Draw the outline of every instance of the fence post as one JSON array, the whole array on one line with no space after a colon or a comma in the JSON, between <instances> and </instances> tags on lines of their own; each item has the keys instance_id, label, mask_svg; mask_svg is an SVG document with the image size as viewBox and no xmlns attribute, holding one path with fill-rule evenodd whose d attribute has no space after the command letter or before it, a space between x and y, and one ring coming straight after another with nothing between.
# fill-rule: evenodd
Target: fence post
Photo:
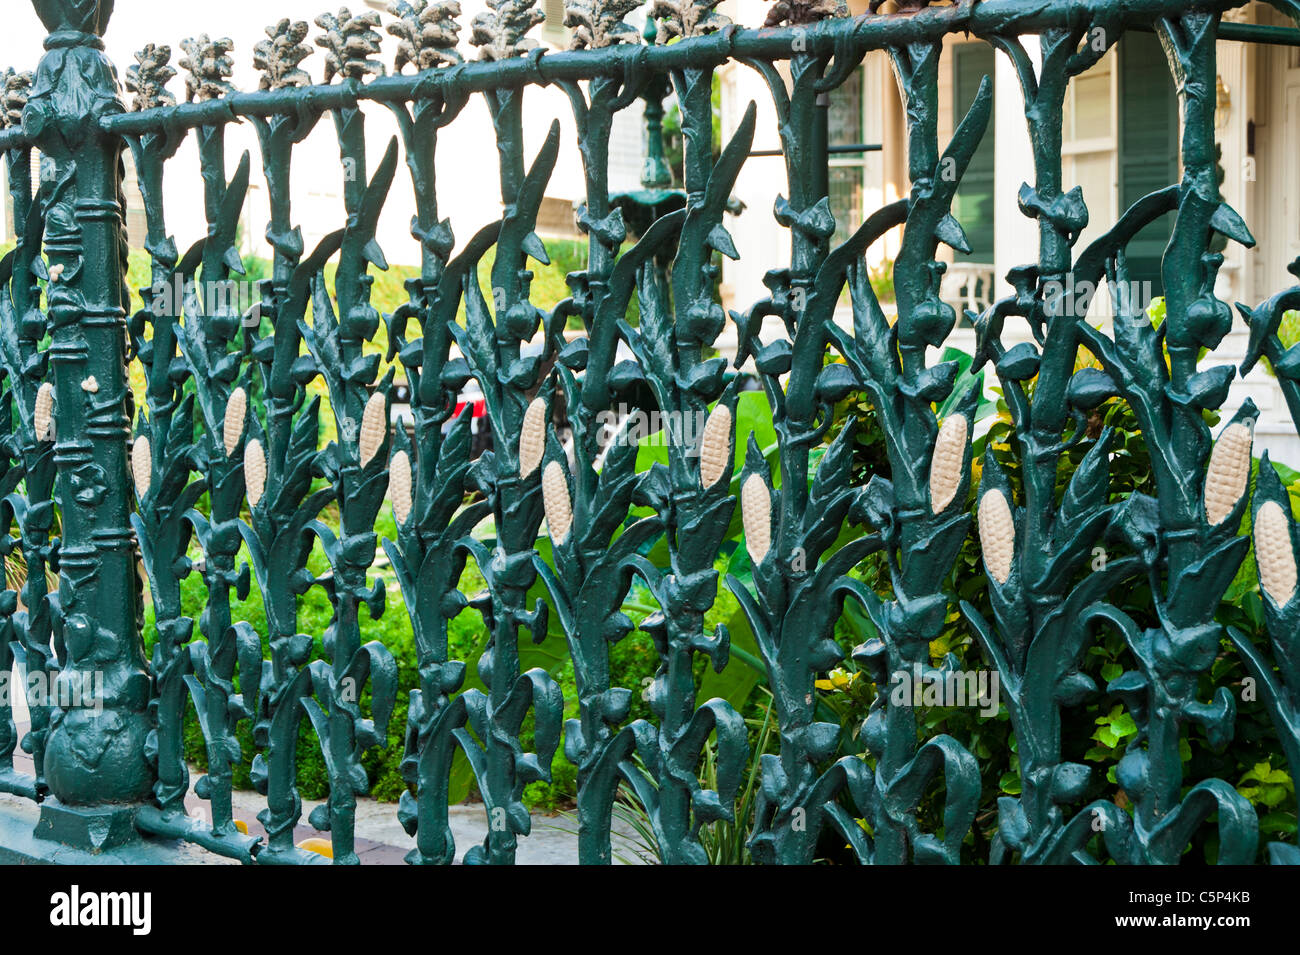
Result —
<instances>
[{"instance_id":1,"label":"fence post","mask_svg":"<svg viewBox=\"0 0 1300 955\"><path fill-rule=\"evenodd\" d=\"M113 9L113 0L32 0L49 33L22 124L44 157L39 197L45 218L47 300L52 340L50 348L56 399L56 496L62 515L59 592L53 603L56 645L64 645L44 768L52 796L42 804L38 835L98 850L130 840L134 835L132 804L147 797L154 776L146 756L150 686L143 662L136 547L131 530L127 465L130 401L126 371L126 290L119 138L99 131L102 116L124 111L101 38Z\"/></svg>"}]
</instances>

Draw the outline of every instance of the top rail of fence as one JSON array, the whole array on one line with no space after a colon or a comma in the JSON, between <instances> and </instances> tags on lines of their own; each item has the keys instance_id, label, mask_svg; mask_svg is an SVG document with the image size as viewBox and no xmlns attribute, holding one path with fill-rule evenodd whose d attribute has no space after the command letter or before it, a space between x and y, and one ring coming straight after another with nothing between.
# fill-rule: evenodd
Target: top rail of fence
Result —
<instances>
[{"instance_id":1,"label":"top rail of fence","mask_svg":"<svg viewBox=\"0 0 1300 955\"><path fill-rule=\"evenodd\" d=\"M362 102L400 102L563 81L579 81L636 70L661 74L688 67L710 68L734 59L785 60L798 51L826 55L849 55L961 33L981 37L1031 34L1050 29L1086 25L1119 30L1150 28L1156 20L1199 10L1222 12L1246 5L1244 0L1043 0L986 0L982 2L826 20L813 24L745 30L732 24L716 32L663 45L621 44L594 50L547 52L539 48L526 55L504 60L481 60L409 74L384 75L364 84L355 81L267 91L238 92L216 99L106 116L100 121L106 131L127 137L169 128L179 130L230 123L245 117L265 117L294 112L307 102L325 111ZM1300 30L1262 28L1252 24L1223 23L1220 39L1300 44ZM0 152L29 145L29 138L21 127L0 131Z\"/></svg>"}]
</instances>

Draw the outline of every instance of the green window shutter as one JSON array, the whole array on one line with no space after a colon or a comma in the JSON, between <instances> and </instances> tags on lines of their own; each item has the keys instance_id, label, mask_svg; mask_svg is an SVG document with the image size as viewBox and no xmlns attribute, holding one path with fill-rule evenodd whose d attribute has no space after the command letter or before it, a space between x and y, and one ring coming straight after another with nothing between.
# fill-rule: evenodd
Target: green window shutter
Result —
<instances>
[{"instance_id":1,"label":"green window shutter","mask_svg":"<svg viewBox=\"0 0 1300 955\"><path fill-rule=\"evenodd\" d=\"M1119 202L1121 213L1145 195L1177 182L1179 178L1179 122L1177 97L1162 49L1155 35L1131 32L1125 34L1118 46L1119 86ZM1164 294L1160 271L1162 257L1171 235L1174 216L1168 215L1145 228L1128 247L1130 282L1150 282L1155 296Z\"/></svg>"},{"instance_id":2,"label":"green window shutter","mask_svg":"<svg viewBox=\"0 0 1300 955\"><path fill-rule=\"evenodd\" d=\"M995 124L991 120L982 140L961 182L953 203L953 213L966 232L972 251L968 258L957 253L958 262L964 259L981 263L994 263L994 202ZM958 45L953 48L954 109L953 122L955 129L974 101L983 77L993 77L995 66L995 51L983 42Z\"/></svg>"}]
</instances>

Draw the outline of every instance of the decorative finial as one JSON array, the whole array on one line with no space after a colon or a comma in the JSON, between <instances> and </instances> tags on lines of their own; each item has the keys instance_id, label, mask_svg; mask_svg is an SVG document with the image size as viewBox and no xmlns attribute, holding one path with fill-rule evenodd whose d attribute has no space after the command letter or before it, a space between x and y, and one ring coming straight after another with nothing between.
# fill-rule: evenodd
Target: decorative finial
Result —
<instances>
[{"instance_id":1,"label":"decorative finial","mask_svg":"<svg viewBox=\"0 0 1300 955\"><path fill-rule=\"evenodd\" d=\"M783 25L796 26L812 24L827 19L847 17L848 7L844 0L777 0L770 9L764 24L765 27L777 27Z\"/></svg>"},{"instance_id":2,"label":"decorative finial","mask_svg":"<svg viewBox=\"0 0 1300 955\"><path fill-rule=\"evenodd\" d=\"M48 32L77 32L103 36L114 7L114 0L33 0L34 7Z\"/></svg>"},{"instance_id":3,"label":"decorative finial","mask_svg":"<svg viewBox=\"0 0 1300 955\"><path fill-rule=\"evenodd\" d=\"M23 111L26 105L33 81L33 74L29 72L17 72L7 68L0 78L0 127L21 126Z\"/></svg>"},{"instance_id":4,"label":"decorative finial","mask_svg":"<svg viewBox=\"0 0 1300 955\"><path fill-rule=\"evenodd\" d=\"M127 91L136 94L131 109L138 111L176 105L175 96L166 89L166 84L177 75L177 70L170 65L171 47L164 45L147 44L143 49L135 54L136 63L128 68L125 82Z\"/></svg>"},{"instance_id":5,"label":"decorative finial","mask_svg":"<svg viewBox=\"0 0 1300 955\"><path fill-rule=\"evenodd\" d=\"M316 44L325 50L326 64L325 82L330 83L336 75L348 80L362 81L367 77L384 75L384 66L376 57L381 53L382 36L376 31L381 21L377 11L364 12L355 16L344 6L336 15L327 13L316 17L315 24L327 32L315 39Z\"/></svg>"},{"instance_id":6,"label":"decorative finial","mask_svg":"<svg viewBox=\"0 0 1300 955\"><path fill-rule=\"evenodd\" d=\"M535 8L535 0L488 0L490 10L478 13L471 22L472 34L471 43L482 48L480 58L486 60L502 60L525 54L539 46L537 41L525 36L528 30L545 20L545 13Z\"/></svg>"},{"instance_id":7,"label":"decorative finial","mask_svg":"<svg viewBox=\"0 0 1300 955\"><path fill-rule=\"evenodd\" d=\"M388 12L398 19L387 24L387 32L399 39L394 69L399 74L407 64L413 64L418 71L462 63L462 57L456 49L461 25L456 19L462 12L458 0L443 0L431 3L426 0L398 0L388 5Z\"/></svg>"},{"instance_id":8,"label":"decorative finial","mask_svg":"<svg viewBox=\"0 0 1300 955\"><path fill-rule=\"evenodd\" d=\"M186 54L178 64L189 74L186 78L186 101L197 102L215 99L234 92L234 88L228 81L233 74L233 61L229 54L235 45L230 38L211 39L206 33L197 37L184 40L181 45Z\"/></svg>"},{"instance_id":9,"label":"decorative finial","mask_svg":"<svg viewBox=\"0 0 1300 955\"><path fill-rule=\"evenodd\" d=\"M658 21L656 43L663 44L675 37L686 38L706 34L730 25L732 21L715 10L722 0L654 0L650 16Z\"/></svg>"},{"instance_id":10,"label":"decorative finial","mask_svg":"<svg viewBox=\"0 0 1300 955\"><path fill-rule=\"evenodd\" d=\"M623 21L623 17L641 6L641 0L566 0L564 24L572 29L570 49L600 48L620 43L638 43L640 38L636 28Z\"/></svg>"},{"instance_id":11,"label":"decorative finial","mask_svg":"<svg viewBox=\"0 0 1300 955\"><path fill-rule=\"evenodd\" d=\"M304 43L310 30L308 23L284 18L274 25L265 28L267 39L258 42L254 48L254 65L261 73L259 89L266 91L311 85L311 76L298 66L314 51Z\"/></svg>"}]
</instances>

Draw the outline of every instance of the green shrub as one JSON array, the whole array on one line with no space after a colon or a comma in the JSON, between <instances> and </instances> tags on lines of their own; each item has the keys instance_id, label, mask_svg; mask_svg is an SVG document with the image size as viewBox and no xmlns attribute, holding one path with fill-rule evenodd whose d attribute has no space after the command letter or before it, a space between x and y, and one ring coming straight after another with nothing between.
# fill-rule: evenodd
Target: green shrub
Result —
<instances>
[{"instance_id":1,"label":"green shrub","mask_svg":"<svg viewBox=\"0 0 1300 955\"><path fill-rule=\"evenodd\" d=\"M1277 766L1277 733L1260 702L1240 702L1236 738L1229 749L1215 753L1199 729L1192 728L1181 746L1189 780L1214 776L1233 782L1259 811L1266 838L1293 840L1297 816L1294 784L1286 766ZM996 823L996 799L1019 792L1016 741L1005 711L987 720L971 709L934 707L918 709L918 732L927 737L946 732L961 741L979 761L983 782L982 808L965 847L969 861L983 861ZM767 716L762 672L753 665L757 647L733 596L721 587L705 625L727 624L736 651L721 675L709 671L704 660L696 660L701 697L723 696L750 722L753 760L780 747L776 735L763 730ZM363 620L365 638L382 640L398 662L400 691L385 747L369 751L363 759L374 798L394 802L407 787L399 772L408 692L418 684L414 642L399 590L390 578L387 609L380 620ZM1071 713L1063 728L1062 753L1095 766L1088 798L1103 796L1123 802L1114 778L1117 762L1138 730L1131 713L1100 694ZM877 690L847 655L853 648L876 634L869 620L851 604L836 625L835 637L846 652L845 662L817 682L821 706L841 723L840 754L863 754L859 731ZM1110 467L1110 493L1115 500L1134 492L1155 493L1147 447L1126 404L1110 400L1086 424L1093 436L1107 425L1115 428ZM648 635L636 632L610 648L612 684L634 690L630 719L651 719L643 694L660 661ZM827 442L850 420L857 429L854 480L890 474L881 432L869 403L850 400L839 406ZM586 255L583 243L550 243L552 265L538 266L533 299L547 308L567 295L564 274L582 269ZM1247 559L1220 609L1219 621L1257 633L1262 626L1262 609L1251 555ZM1005 403L985 410L997 417L976 445L972 505L977 492L980 458L987 444L1007 472L1013 491L1019 491L1019 456ZM991 619L987 582L975 539L966 542L948 582L951 592ZM1133 663L1122 638L1109 630L1088 647L1079 667L1101 687ZM529 784L523 797L530 807L552 810L568 806L576 789L576 770L559 749L552 761L552 781ZM930 646L934 663L951 654L964 669L988 668L955 604L942 633ZM298 784L304 798L319 799L328 795L328 781L318 742L305 720L299 735ZM450 656L468 661L473 682L484 629L476 612L466 611L450 623ZM316 587L300 598L300 629L320 640L333 615L326 593ZM756 393L741 406L740 431L754 430L769 456L774 439L764 397ZM403 281L415 271L398 267L376 275L374 304L389 313L405 300ZM1110 598L1141 625L1152 624L1152 596L1146 583L1133 583ZM1203 699L1213 686L1239 681L1245 674L1238 656L1225 644L1211 670L1202 677ZM737 519L716 568L746 580L749 570ZM549 668L564 694L566 719L578 715L572 664L559 652ZM233 602L232 615L266 633L261 596L255 586L246 600ZM870 557L853 572L883 595L890 589L881 554ZM201 769L206 763L202 736L191 708L185 723L186 756ZM245 722L236 729L245 755L233 774L236 787L247 788L253 748L251 725ZM182 584L184 612L197 620L207 595L197 573ZM713 843L742 861L745 819L734 829L710 833ZM636 622L659 610L645 591L635 586L623 609ZM1062 493L1086 449L1078 446L1062 456L1057 490ZM921 806L920 823L929 830L941 828L940 800L932 797ZM129 277L133 289L148 283L148 259L132 254ZM1300 313L1288 313L1282 325L1284 345L1300 341ZM471 564L459 586L468 596L483 588L483 579ZM1300 501L1300 475L1278 465L1285 482ZM959 386L974 387L967 356L945 355L963 362ZM390 512L385 508L376 529L381 535L396 536ZM638 467L645 468L662 452L651 438ZM327 570L319 549L309 563L315 574ZM521 744L532 746L532 716L524 725ZM250 275L265 275L268 263L250 260ZM871 276L884 290L891 274L884 268ZM1164 320L1162 299L1149 310L1154 323ZM155 639L151 607L147 612L146 645ZM324 414L323 440L333 437L328 414ZM386 349L384 328L370 348ZM325 520L335 523L338 515L327 510ZM490 254L480 268L491 269Z\"/></svg>"}]
</instances>

